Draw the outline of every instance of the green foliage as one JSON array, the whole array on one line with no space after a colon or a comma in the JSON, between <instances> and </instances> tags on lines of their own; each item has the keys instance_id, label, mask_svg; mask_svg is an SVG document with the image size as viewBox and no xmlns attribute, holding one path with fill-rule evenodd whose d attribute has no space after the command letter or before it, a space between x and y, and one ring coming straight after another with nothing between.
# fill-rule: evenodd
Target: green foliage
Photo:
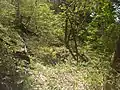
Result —
<instances>
[{"instance_id":1,"label":"green foliage","mask_svg":"<svg viewBox=\"0 0 120 90\"><path fill-rule=\"evenodd\" d=\"M23 68L24 62L22 61L18 61L21 59L15 58L15 55L14 57L13 52L21 50L22 46L24 46L24 45L21 40L20 36L13 30L11 28L3 27L1 24L0 31L0 53L1 51L0 56L0 78L1 82L7 83L5 84L8 85L9 88L13 87L17 88L16 84L17 85L19 85L17 86L21 85L22 81L23 83L23 78L26 72L25 68ZM22 88L21 86L20 88Z\"/></svg>"},{"instance_id":2,"label":"green foliage","mask_svg":"<svg viewBox=\"0 0 120 90\"><path fill-rule=\"evenodd\" d=\"M112 4L109 0L66 0L66 2L61 3L53 5L43 0L0 0L0 53L0 76L1 76L0 80L3 80L5 77L5 83L10 87L15 90L58 90L56 89L63 90L91 90L102 89L103 80L108 72L110 68L110 64L111 58L115 49L115 44L120 34L119 29L120 25L115 22L115 17L116 13L114 11ZM18 52L22 55L17 55ZM27 62L28 58L30 63Z\"/></svg>"}]
</instances>

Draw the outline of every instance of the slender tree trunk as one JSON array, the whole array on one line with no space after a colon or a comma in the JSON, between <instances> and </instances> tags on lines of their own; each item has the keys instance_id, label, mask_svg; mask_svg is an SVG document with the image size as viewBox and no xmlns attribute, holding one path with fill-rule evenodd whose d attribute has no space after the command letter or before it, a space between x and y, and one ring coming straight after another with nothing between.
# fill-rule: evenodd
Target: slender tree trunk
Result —
<instances>
[{"instance_id":1,"label":"slender tree trunk","mask_svg":"<svg viewBox=\"0 0 120 90\"><path fill-rule=\"evenodd\" d=\"M19 26L21 22L20 9L20 0L15 0L15 4L16 14L16 20L15 21L16 25L18 25Z\"/></svg>"},{"instance_id":2,"label":"slender tree trunk","mask_svg":"<svg viewBox=\"0 0 120 90\"><path fill-rule=\"evenodd\" d=\"M105 85L104 90L120 90L120 85L119 87L120 83L120 37L116 43L116 47L113 60L111 64L112 71L111 69L108 76L107 76Z\"/></svg>"}]
</instances>

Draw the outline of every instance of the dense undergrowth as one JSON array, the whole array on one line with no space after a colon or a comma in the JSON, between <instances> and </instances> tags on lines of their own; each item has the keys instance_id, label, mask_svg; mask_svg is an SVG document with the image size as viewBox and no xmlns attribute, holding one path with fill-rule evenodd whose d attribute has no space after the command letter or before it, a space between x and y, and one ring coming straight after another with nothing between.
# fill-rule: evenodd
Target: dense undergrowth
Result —
<instances>
[{"instance_id":1,"label":"dense undergrowth","mask_svg":"<svg viewBox=\"0 0 120 90\"><path fill-rule=\"evenodd\" d=\"M109 76L111 62L115 48L115 43L119 36L119 29L120 25L116 24L115 19L115 14L112 4L109 0L92 0L88 1L84 0L78 1L80 0L68 0L65 2L56 3L52 4L47 1L43 0L0 0L0 89L7 90L102 90L106 81L106 76Z\"/></svg>"},{"instance_id":2,"label":"dense undergrowth","mask_svg":"<svg viewBox=\"0 0 120 90\"><path fill-rule=\"evenodd\" d=\"M104 61L102 62L103 57L101 56L103 55L96 55L96 53L92 52L87 53L88 56L89 54L90 60L91 61L86 62L82 62L78 64L76 64L72 57L68 56L69 60L71 59L71 61L65 62L59 61L65 56L61 57L55 59L55 57L52 53L47 51L47 56L50 55L52 56L50 58L49 56L49 60L55 60L56 64L52 63L54 62L49 61L49 64L44 64L48 61L44 61L44 60L48 60L48 57L47 58L45 54L43 59L42 57L43 60L39 60L42 62L34 62L31 64L31 68L33 68L29 70L29 75L30 76L26 77L24 84L24 90L102 90L104 86L104 83L105 77L108 72L110 63L108 61ZM59 51L58 49L58 52L59 54L62 49ZM49 49L51 50L51 48L46 48ZM53 54L55 52L54 50ZM98 57L100 58L95 58ZM62 54L64 54L63 52ZM46 57L47 59L45 59ZM71 62L72 60L72 64ZM60 47L59 48L60 50Z\"/></svg>"},{"instance_id":3,"label":"dense undergrowth","mask_svg":"<svg viewBox=\"0 0 120 90\"><path fill-rule=\"evenodd\" d=\"M103 73L96 69L95 71L95 68L82 66L73 66L68 64L64 64L53 66L55 67L51 66L43 66L42 64L38 63L36 63L35 67L34 65L34 70L30 70L29 72L30 76L26 78L24 90L101 90L103 86ZM92 70L94 69L94 71Z\"/></svg>"}]
</instances>

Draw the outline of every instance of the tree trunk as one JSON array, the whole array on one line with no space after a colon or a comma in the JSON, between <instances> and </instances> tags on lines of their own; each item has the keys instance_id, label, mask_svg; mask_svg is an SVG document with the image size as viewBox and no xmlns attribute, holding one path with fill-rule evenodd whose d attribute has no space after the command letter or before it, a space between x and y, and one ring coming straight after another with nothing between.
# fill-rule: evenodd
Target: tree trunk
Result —
<instances>
[{"instance_id":1,"label":"tree trunk","mask_svg":"<svg viewBox=\"0 0 120 90\"><path fill-rule=\"evenodd\" d=\"M111 64L111 68L112 68L110 71L108 76L106 77L106 81L105 85L104 90L120 90L120 85L119 87L120 83L120 38L119 38L116 43L116 47L113 60Z\"/></svg>"}]
</instances>

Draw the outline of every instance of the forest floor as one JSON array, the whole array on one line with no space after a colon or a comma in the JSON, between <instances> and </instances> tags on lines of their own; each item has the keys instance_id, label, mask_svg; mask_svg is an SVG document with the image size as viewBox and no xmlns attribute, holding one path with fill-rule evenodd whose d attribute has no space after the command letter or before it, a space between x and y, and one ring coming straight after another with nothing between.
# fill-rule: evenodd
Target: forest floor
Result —
<instances>
[{"instance_id":1,"label":"forest floor","mask_svg":"<svg viewBox=\"0 0 120 90\"><path fill-rule=\"evenodd\" d=\"M88 77L87 74L87 70L84 69L86 68L79 68L75 66L72 66L68 64L64 64L53 66L55 67L51 66L44 66L38 63L36 65L35 63L34 71L31 71L32 73L30 77L32 78L30 79L34 78L34 80L31 85L32 85L33 88L34 86L34 90L92 90L87 88L90 88L87 86L89 86L88 82L89 82L87 78ZM101 90L101 87L97 88L97 90ZM86 81L87 79L87 83Z\"/></svg>"}]
</instances>

